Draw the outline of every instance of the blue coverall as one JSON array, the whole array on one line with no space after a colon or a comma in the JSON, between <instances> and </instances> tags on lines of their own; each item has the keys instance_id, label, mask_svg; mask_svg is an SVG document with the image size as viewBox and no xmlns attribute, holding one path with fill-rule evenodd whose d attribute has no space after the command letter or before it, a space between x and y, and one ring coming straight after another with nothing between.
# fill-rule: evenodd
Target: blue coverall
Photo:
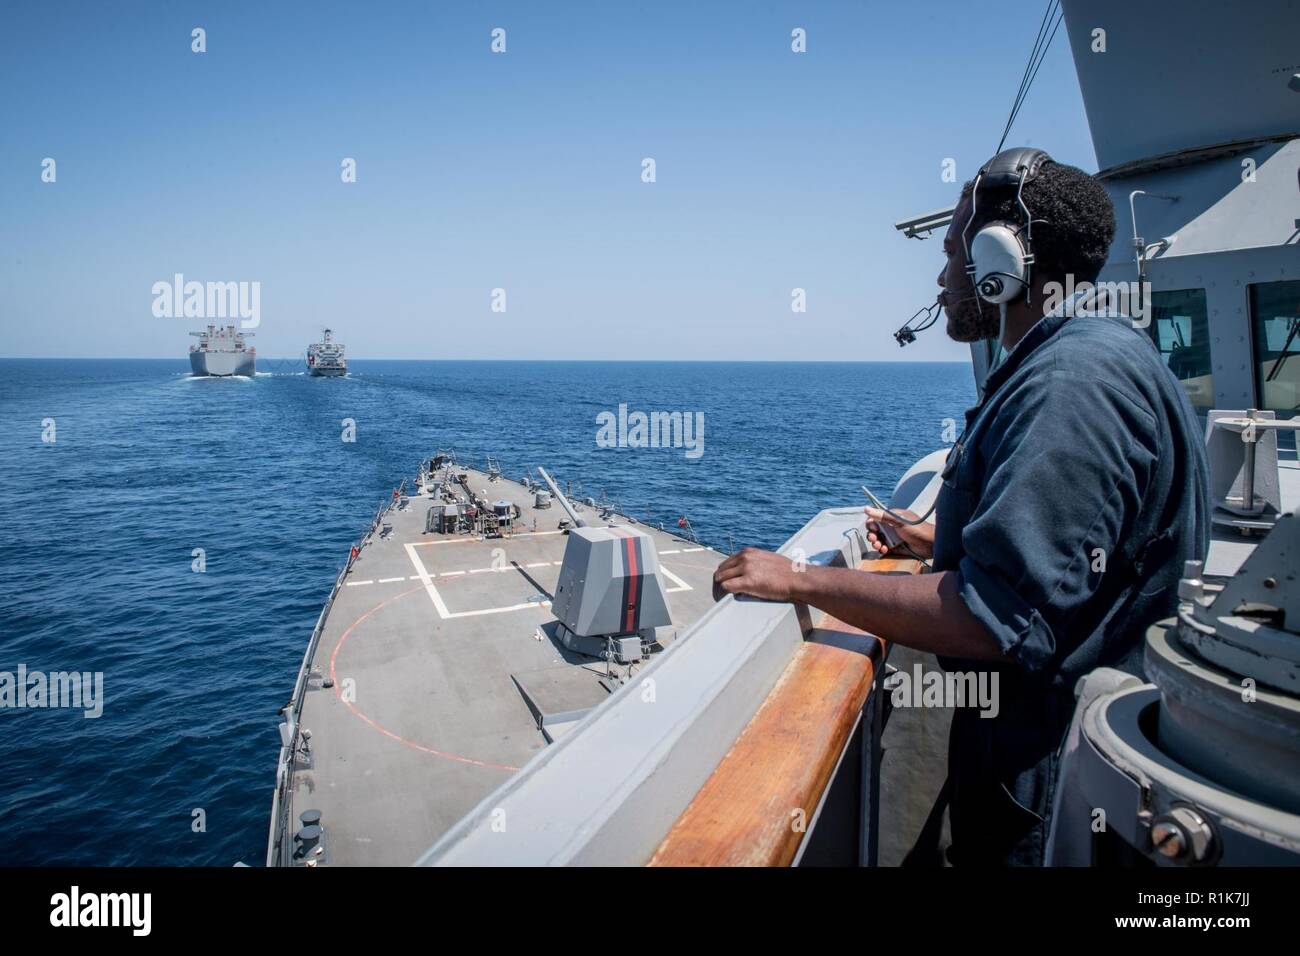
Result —
<instances>
[{"instance_id":1,"label":"blue coverall","mask_svg":"<svg viewBox=\"0 0 1300 956\"><path fill-rule=\"evenodd\" d=\"M957 573L961 597L1009 658L1009 664L940 658L946 671L998 671L1000 706L996 718L981 718L976 708L958 708L950 732L948 793L952 840L947 858L956 865L1040 865L1047 836L1058 751L1073 710L1073 687L1080 676L1101 665L1140 673L1144 632L1151 623L1174 614L1183 561L1206 556L1210 525L1207 464L1201 426L1182 389L1147 336L1125 318L1067 317L1068 306L1040 320L988 377L980 404L966 413L966 431L949 456L937 505L933 569Z\"/></svg>"}]
</instances>

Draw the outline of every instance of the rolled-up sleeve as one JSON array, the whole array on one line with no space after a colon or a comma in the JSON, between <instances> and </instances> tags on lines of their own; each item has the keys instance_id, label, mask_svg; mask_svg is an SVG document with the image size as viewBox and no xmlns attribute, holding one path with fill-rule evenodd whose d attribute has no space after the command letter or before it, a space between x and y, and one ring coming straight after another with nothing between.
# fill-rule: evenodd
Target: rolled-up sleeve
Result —
<instances>
[{"instance_id":1,"label":"rolled-up sleeve","mask_svg":"<svg viewBox=\"0 0 1300 956\"><path fill-rule=\"evenodd\" d=\"M1088 601L1101 589L1107 566L1120 551L1139 509L1153 465L1155 420L1150 411L1109 386L1074 373L1053 371L1024 382L1002 403L981 444L984 480L975 509L962 532L963 556L957 570L960 596L1006 654L1027 670L1037 673L1073 650L1063 645L1066 626L1076 615L1094 612Z\"/></svg>"}]
</instances>

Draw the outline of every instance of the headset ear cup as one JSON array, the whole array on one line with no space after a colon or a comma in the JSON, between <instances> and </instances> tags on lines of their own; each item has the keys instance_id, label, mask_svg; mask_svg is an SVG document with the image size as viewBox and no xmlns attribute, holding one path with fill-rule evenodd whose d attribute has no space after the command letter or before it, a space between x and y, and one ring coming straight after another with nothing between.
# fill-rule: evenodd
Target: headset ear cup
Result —
<instances>
[{"instance_id":1,"label":"headset ear cup","mask_svg":"<svg viewBox=\"0 0 1300 956\"><path fill-rule=\"evenodd\" d=\"M970 241L970 275L977 294L984 301L996 304L1010 303L1026 291L1028 271L1026 250L1018 230L1002 223L994 223L982 227Z\"/></svg>"}]
</instances>

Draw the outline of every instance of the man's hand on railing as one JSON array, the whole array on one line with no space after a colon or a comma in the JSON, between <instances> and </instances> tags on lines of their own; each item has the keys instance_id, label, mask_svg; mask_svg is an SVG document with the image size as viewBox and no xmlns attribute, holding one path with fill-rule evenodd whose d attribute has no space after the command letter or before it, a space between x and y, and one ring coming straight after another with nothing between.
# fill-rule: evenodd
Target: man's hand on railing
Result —
<instances>
[{"instance_id":1,"label":"man's hand on railing","mask_svg":"<svg viewBox=\"0 0 1300 956\"><path fill-rule=\"evenodd\" d=\"M727 558L715 571L713 591L715 599L719 600L726 594L744 593L757 598L776 601L795 601L794 592L798 574L791 560L779 554L747 547Z\"/></svg>"},{"instance_id":2,"label":"man's hand on railing","mask_svg":"<svg viewBox=\"0 0 1300 956\"><path fill-rule=\"evenodd\" d=\"M844 623L884 639L917 649L947 656L983 660L1009 660L996 638L972 612L960 594L960 579L954 571L926 574L875 573L864 569L802 564L798 567L781 555L747 547L722 563L714 574L714 598L741 593L766 600L801 603L822 611Z\"/></svg>"}]
</instances>

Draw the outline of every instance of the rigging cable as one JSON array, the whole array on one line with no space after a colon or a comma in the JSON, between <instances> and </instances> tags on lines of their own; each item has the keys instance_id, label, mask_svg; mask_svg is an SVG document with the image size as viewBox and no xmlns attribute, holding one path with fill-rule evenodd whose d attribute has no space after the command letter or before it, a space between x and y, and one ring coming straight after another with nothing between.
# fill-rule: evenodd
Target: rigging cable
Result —
<instances>
[{"instance_id":1,"label":"rigging cable","mask_svg":"<svg viewBox=\"0 0 1300 956\"><path fill-rule=\"evenodd\" d=\"M1004 144L1050 47L1063 18L1063 12L1060 8L1059 0L1049 0L1024 71L1022 75L1022 79L997 148L994 155L1001 152Z\"/></svg>"},{"instance_id":2,"label":"rigging cable","mask_svg":"<svg viewBox=\"0 0 1300 956\"><path fill-rule=\"evenodd\" d=\"M1048 16L1052 7L1052 2L1049 0L1048 7L1042 19L1027 63L1025 68L1006 123L996 152L1000 152L1005 140L1011 124L1011 118L1025 93L1026 87L1033 62L1039 50L1048 20Z\"/></svg>"}]
</instances>

